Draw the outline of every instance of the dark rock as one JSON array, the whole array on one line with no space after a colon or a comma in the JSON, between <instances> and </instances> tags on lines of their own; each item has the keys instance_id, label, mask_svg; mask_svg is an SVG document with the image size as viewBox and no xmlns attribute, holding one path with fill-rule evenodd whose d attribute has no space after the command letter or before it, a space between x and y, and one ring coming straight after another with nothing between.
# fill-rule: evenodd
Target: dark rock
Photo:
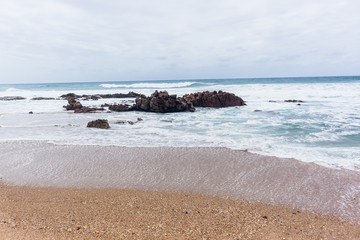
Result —
<instances>
[{"instance_id":1,"label":"dark rock","mask_svg":"<svg viewBox=\"0 0 360 240\"><path fill-rule=\"evenodd\" d=\"M68 97L68 99L67 99L69 104L66 106L62 106L68 110L74 110L75 113L90 113L97 112L105 110L104 108L94 108L82 106L82 104L74 99L73 97Z\"/></svg>"},{"instance_id":2,"label":"dark rock","mask_svg":"<svg viewBox=\"0 0 360 240\"><path fill-rule=\"evenodd\" d=\"M5 97L0 97L0 100L3 101L11 101L18 100L22 100L26 99L26 98L19 96L3 96Z\"/></svg>"},{"instance_id":3,"label":"dark rock","mask_svg":"<svg viewBox=\"0 0 360 240\"><path fill-rule=\"evenodd\" d=\"M183 98L186 102L191 103L192 103L194 107L210 107L219 108L224 107L241 106L246 105L244 101L239 97L232 93L225 92L221 91L216 91L212 92L206 91L205 92L201 92L189 94L184 95Z\"/></svg>"},{"instance_id":4,"label":"dark rock","mask_svg":"<svg viewBox=\"0 0 360 240\"><path fill-rule=\"evenodd\" d=\"M137 118L137 121L143 121L143 119L141 118Z\"/></svg>"},{"instance_id":5,"label":"dark rock","mask_svg":"<svg viewBox=\"0 0 360 240\"><path fill-rule=\"evenodd\" d=\"M104 119L98 119L94 121L90 121L87 125L87 127L92 128L97 128L106 129L110 128L110 126L108 122L108 120Z\"/></svg>"},{"instance_id":6,"label":"dark rock","mask_svg":"<svg viewBox=\"0 0 360 240\"><path fill-rule=\"evenodd\" d=\"M67 98L68 104L68 105L62 107L66 108L66 110L72 110L81 109L83 107L81 103L76 101L74 97L69 97Z\"/></svg>"},{"instance_id":7,"label":"dark rock","mask_svg":"<svg viewBox=\"0 0 360 240\"><path fill-rule=\"evenodd\" d=\"M70 97L76 99L82 97L79 95L74 94L76 93L70 93L62 95L61 94L60 98L67 99Z\"/></svg>"},{"instance_id":8,"label":"dark rock","mask_svg":"<svg viewBox=\"0 0 360 240\"><path fill-rule=\"evenodd\" d=\"M99 112L105 110L104 108L94 108L82 106L84 107L76 109L75 108L74 113L92 113Z\"/></svg>"},{"instance_id":9,"label":"dark rock","mask_svg":"<svg viewBox=\"0 0 360 240\"><path fill-rule=\"evenodd\" d=\"M109 105L109 110L119 112L127 111L131 111L135 110L135 107L133 106L131 106L127 104L115 104L113 105Z\"/></svg>"},{"instance_id":10,"label":"dark rock","mask_svg":"<svg viewBox=\"0 0 360 240\"><path fill-rule=\"evenodd\" d=\"M145 95L133 92L130 92L126 94L123 93L107 94L83 95L78 95L74 93L70 93L66 94L60 96L60 98L66 99L69 97L71 97L76 99L91 100L89 99L96 100L97 100L101 98L132 98L141 97L145 97Z\"/></svg>"},{"instance_id":11,"label":"dark rock","mask_svg":"<svg viewBox=\"0 0 360 240\"><path fill-rule=\"evenodd\" d=\"M284 102L288 102L297 103L302 103L305 101L299 100L291 99L293 100L290 99L288 100L284 100Z\"/></svg>"},{"instance_id":12,"label":"dark rock","mask_svg":"<svg viewBox=\"0 0 360 240\"><path fill-rule=\"evenodd\" d=\"M30 99L32 100L55 100L55 98L39 97L35 97L35 98Z\"/></svg>"},{"instance_id":13,"label":"dark rock","mask_svg":"<svg viewBox=\"0 0 360 240\"><path fill-rule=\"evenodd\" d=\"M118 124L126 124L126 121L121 120L114 123Z\"/></svg>"},{"instance_id":14,"label":"dark rock","mask_svg":"<svg viewBox=\"0 0 360 240\"><path fill-rule=\"evenodd\" d=\"M262 112L262 110L254 110L254 112Z\"/></svg>"},{"instance_id":15,"label":"dark rock","mask_svg":"<svg viewBox=\"0 0 360 240\"><path fill-rule=\"evenodd\" d=\"M29 114L33 114L32 110L31 112L30 110Z\"/></svg>"},{"instance_id":16,"label":"dark rock","mask_svg":"<svg viewBox=\"0 0 360 240\"><path fill-rule=\"evenodd\" d=\"M136 123L132 121L127 121L130 125L134 125Z\"/></svg>"},{"instance_id":17,"label":"dark rock","mask_svg":"<svg viewBox=\"0 0 360 240\"><path fill-rule=\"evenodd\" d=\"M145 97L145 95L137 93L130 91L132 92L130 92L126 94L121 93L109 94L100 94L98 95L102 98L130 98Z\"/></svg>"},{"instance_id":18,"label":"dark rock","mask_svg":"<svg viewBox=\"0 0 360 240\"><path fill-rule=\"evenodd\" d=\"M179 98L178 99L176 95L169 95L167 91L160 92L156 91L149 97L142 97L136 98L136 102L134 107L138 110L142 111L163 113L172 112L191 111L191 112L195 111L195 110L191 102L186 102L183 98Z\"/></svg>"},{"instance_id":19,"label":"dark rock","mask_svg":"<svg viewBox=\"0 0 360 240\"><path fill-rule=\"evenodd\" d=\"M270 100L268 101L274 103L278 101Z\"/></svg>"}]
</instances>

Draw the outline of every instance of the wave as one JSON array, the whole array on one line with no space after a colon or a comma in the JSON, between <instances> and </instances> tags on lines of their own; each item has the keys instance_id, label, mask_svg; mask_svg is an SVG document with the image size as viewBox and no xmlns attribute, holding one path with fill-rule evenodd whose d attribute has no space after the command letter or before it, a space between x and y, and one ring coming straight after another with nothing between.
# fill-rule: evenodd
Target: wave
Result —
<instances>
[{"instance_id":1,"label":"wave","mask_svg":"<svg viewBox=\"0 0 360 240\"><path fill-rule=\"evenodd\" d=\"M156 88L160 89L175 88L190 87L198 83L196 82L179 82L175 83L144 83L124 84L101 84L98 86L105 88Z\"/></svg>"}]
</instances>

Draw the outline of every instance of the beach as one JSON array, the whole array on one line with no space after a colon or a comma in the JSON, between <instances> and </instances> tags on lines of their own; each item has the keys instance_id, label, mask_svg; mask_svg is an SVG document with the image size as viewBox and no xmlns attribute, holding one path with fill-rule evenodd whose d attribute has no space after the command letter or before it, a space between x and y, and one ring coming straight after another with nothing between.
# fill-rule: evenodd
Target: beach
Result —
<instances>
[{"instance_id":1,"label":"beach","mask_svg":"<svg viewBox=\"0 0 360 240\"><path fill-rule=\"evenodd\" d=\"M160 239L172 238L181 239L197 239L201 238L219 239L359 239L360 229L359 186L360 176L358 172L341 169L332 169L291 159L262 156L244 151L221 148L147 147L139 148L108 146L55 145L40 141L7 141L0 145L1 180L1 232L5 239L25 239L33 233L33 239Z\"/></svg>"},{"instance_id":2,"label":"beach","mask_svg":"<svg viewBox=\"0 0 360 240\"><path fill-rule=\"evenodd\" d=\"M0 212L0 239L360 239L360 227L339 220L333 217L316 215L311 213L280 206L276 206L195 194L167 192L112 189L46 188L34 187L12 187L1 185L0 190L1 199Z\"/></svg>"}]
</instances>

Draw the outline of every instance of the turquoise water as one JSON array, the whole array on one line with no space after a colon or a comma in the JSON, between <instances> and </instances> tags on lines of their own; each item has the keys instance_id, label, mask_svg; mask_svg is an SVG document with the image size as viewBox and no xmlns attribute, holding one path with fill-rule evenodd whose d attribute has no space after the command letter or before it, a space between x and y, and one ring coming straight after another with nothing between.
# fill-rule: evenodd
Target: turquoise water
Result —
<instances>
[{"instance_id":1,"label":"turquoise water","mask_svg":"<svg viewBox=\"0 0 360 240\"><path fill-rule=\"evenodd\" d=\"M243 149L262 154L283 157L290 157L331 167L360 170L360 76L346 77L271 78L245 79L220 79L114 82L30 84L20 84L0 85L0 96L22 96L28 99L20 101L0 101L0 140L34 139L51 141L60 144L86 144L132 146L219 146L237 149ZM162 114L137 112L117 113L75 114L64 111L62 107L67 102L63 100L41 101L29 100L33 97L58 97L63 94L73 92L77 94L124 93L132 91L148 95L157 90L167 90L171 94L183 95L190 92L221 90L235 93L247 102L247 106L219 109L198 108L195 113L184 113ZM86 123L97 118L107 118L112 126L108 131L101 131L86 128ZM132 103L134 99L102 99L98 101L82 101L83 105L99 106L103 103ZM128 120L133 121L140 117L145 120L135 125L118 125L114 123L119 120ZM300 106L295 103L283 102L288 99L295 99L304 101ZM29 116L28 111L36 113Z\"/></svg>"}]
</instances>

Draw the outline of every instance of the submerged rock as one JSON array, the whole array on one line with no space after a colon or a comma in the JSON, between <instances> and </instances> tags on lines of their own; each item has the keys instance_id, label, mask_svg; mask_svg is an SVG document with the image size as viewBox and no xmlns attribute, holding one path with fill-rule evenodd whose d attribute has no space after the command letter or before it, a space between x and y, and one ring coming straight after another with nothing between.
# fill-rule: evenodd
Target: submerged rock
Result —
<instances>
[{"instance_id":1,"label":"submerged rock","mask_svg":"<svg viewBox=\"0 0 360 240\"><path fill-rule=\"evenodd\" d=\"M66 99L70 97L77 99L83 98L81 99L86 100L92 99L93 100L97 100L101 98L132 98L141 97L145 97L145 95L137 93L130 91L132 92L124 93L107 94L103 94L85 95L78 95L74 93L70 93L61 95L60 98L65 99Z\"/></svg>"},{"instance_id":2,"label":"submerged rock","mask_svg":"<svg viewBox=\"0 0 360 240\"><path fill-rule=\"evenodd\" d=\"M110 126L108 122L108 120L104 119L98 119L94 121L90 121L87 125L88 128L95 128L106 129L110 128Z\"/></svg>"},{"instance_id":3,"label":"submerged rock","mask_svg":"<svg viewBox=\"0 0 360 240\"><path fill-rule=\"evenodd\" d=\"M284 100L284 102L288 102L297 103L302 103L305 101L300 100L291 99L287 100Z\"/></svg>"},{"instance_id":4,"label":"submerged rock","mask_svg":"<svg viewBox=\"0 0 360 240\"><path fill-rule=\"evenodd\" d=\"M25 100L26 98L19 96L3 96L5 97L0 97L0 100L3 101L8 101L21 100Z\"/></svg>"},{"instance_id":5,"label":"submerged rock","mask_svg":"<svg viewBox=\"0 0 360 240\"><path fill-rule=\"evenodd\" d=\"M208 107L219 108L224 107L241 106L246 105L244 101L239 97L232 93L225 92L221 91L212 91L214 92L204 91L206 92L201 92L189 94L184 95L183 98L186 102L190 102L192 103L194 107Z\"/></svg>"},{"instance_id":6,"label":"submerged rock","mask_svg":"<svg viewBox=\"0 0 360 240\"><path fill-rule=\"evenodd\" d=\"M30 99L32 100L55 100L55 98L41 97L36 97L34 98Z\"/></svg>"},{"instance_id":7,"label":"submerged rock","mask_svg":"<svg viewBox=\"0 0 360 240\"><path fill-rule=\"evenodd\" d=\"M132 106L131 106L127 104L115 104L113 105L108 105L109 110L117 112L130 111L136 110L135 109L134 105Z\"/></svg>"},{"instance_id":8,"label":"submerged rock","mask_svg":"<svg viewBox=\"0 0 360 240\"><path fill-rule=\"evenodd\" d=\"M100 112L106 110L103 108L94 108L82 106L84 107L77 109L74 110L74 113L91 113Z\"/></svg>"}]
</instances>

